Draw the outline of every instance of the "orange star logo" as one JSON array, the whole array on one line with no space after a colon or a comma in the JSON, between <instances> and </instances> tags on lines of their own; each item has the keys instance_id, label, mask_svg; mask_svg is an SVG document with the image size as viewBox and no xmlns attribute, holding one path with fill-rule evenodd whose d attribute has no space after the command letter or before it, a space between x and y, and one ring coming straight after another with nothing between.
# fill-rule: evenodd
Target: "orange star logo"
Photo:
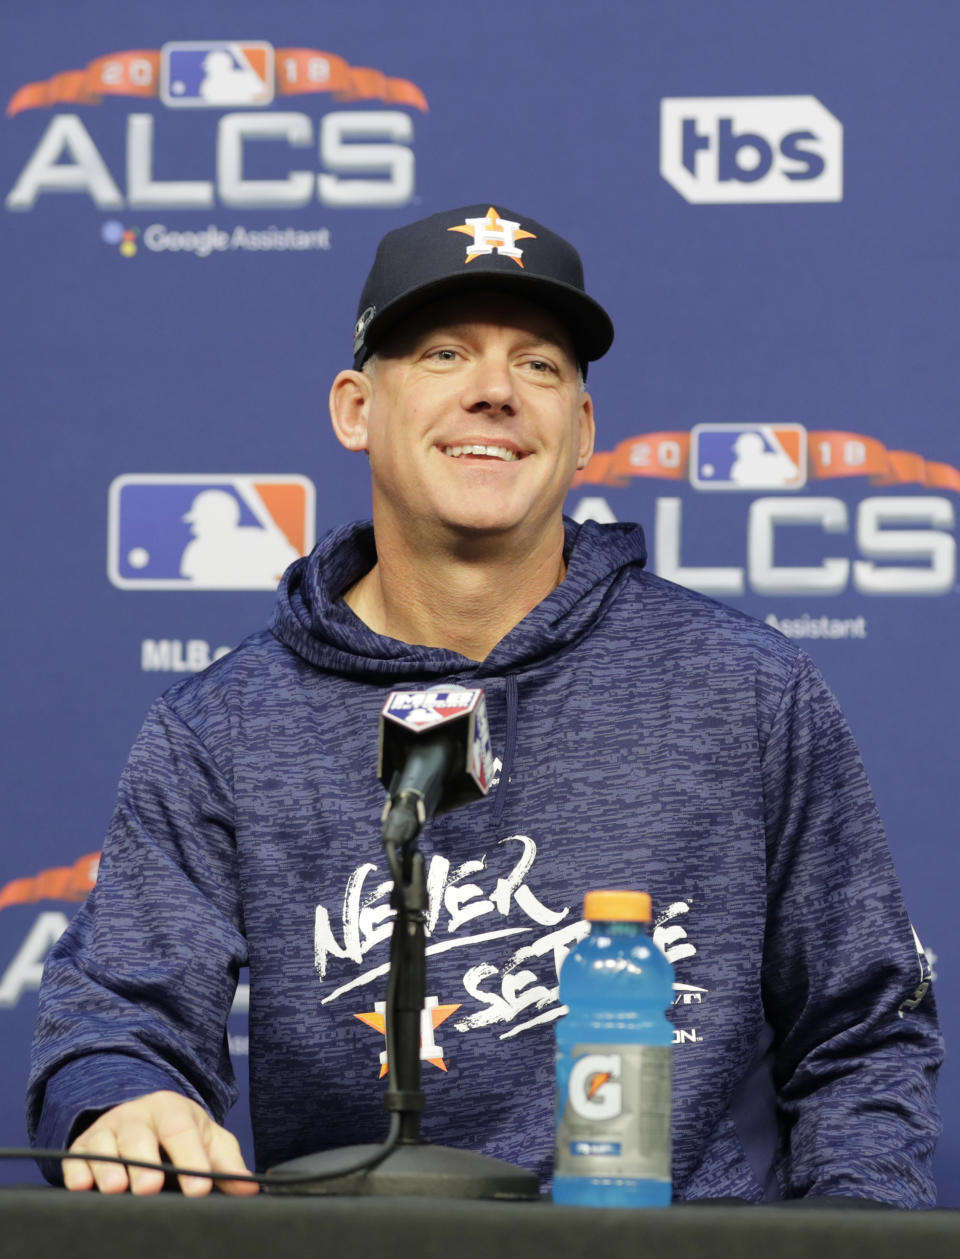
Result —
<instances>
[{"instance_id":1,"label":"orange star logo","mask_svg":"<svg viewBox=\"0 0 960 1259\"><path fill-rule=\"evenodd\" d=\"M488 210L485 218L467 219L464 224L450 227L448 231L461 233L473 237L473 244L467 247L465 263L469 263L478 257L495 251L510 258L523 269L522 250L516 248L516 241L524 239L536 239L536 235L521 228L519 223L503 219L492 205Z\"/></svg>"},{"instance_id":2,"label":"orange star logo","mask_svg":"<svg viewBox=\"0 0 960 1259\"><path fill-rule=\"evenodd\" d=\"M460 1007L460 1003L439 1005L436 997L427 997L425 1006L421 1013L421 1058L435 1051L434 1056L427 1056L425 1060L446 1073L447 1068L443 1058L443 1049L434 1042L433 1032ZM374 1011L354 1014L357 1019L385 1037L386 1029L385 1002L376 1002ZM380 1056L379 1079L388 1072L387 1053L383 1051Z\"/></svg>"}]
</instances>

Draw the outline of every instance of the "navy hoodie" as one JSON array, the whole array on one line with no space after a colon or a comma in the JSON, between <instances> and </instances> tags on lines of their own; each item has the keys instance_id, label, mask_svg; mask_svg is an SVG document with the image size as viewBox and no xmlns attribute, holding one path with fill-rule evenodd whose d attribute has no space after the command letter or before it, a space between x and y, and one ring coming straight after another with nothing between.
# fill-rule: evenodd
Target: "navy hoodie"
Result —
<instances>
[{"instance_id":1,"label":"navy hoodie","mask_svg":"<svg viewBox=\"0 0 960 1259\"><path fill-rule=\"evenodd\" d=\"M426 1013L423 1020L424 1137L530 1166L549 1185L554 1144L553 1048L559 969L568 948L585 934L581 898L590 887L635 887L653 894L656 940L674 964L674 1193L679 1198L850 1195L909 1206L932 1204L931 1153L938 1128L932 1086L942 1052L933 1004L859 756L839 709L808 657L770 627L647 573L640 527L567 523L567 578L478 664L452 651L410 645L373 634L339 598L376 560L371 526L354 524L331 534L283 577L274 623L199 675L180 681L153 706L125 769L96 887L48 958L29 1087L29 1129L41 1146L60 1145L105 1107L160 1088L179 1089L223 1121L236 1093L224 1031L241 966L249 966L251 1101L259 1168L320 1149L381 1140L386 1131L383 1014L391 918L389 874L378 836L384 793L376 778L378 715L388 691L450 681L484 688L499 775L489 797L432 821L421 838L430 892Z\"/></svg>"}]
</instances>

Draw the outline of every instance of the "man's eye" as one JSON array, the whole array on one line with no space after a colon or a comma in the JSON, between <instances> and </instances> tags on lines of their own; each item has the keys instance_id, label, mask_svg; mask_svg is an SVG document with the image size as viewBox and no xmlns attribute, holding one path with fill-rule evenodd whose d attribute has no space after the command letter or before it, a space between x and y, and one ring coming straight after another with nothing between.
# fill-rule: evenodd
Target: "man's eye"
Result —
<instances>
[{"instance_id":1,"label":"man's eye","mask_svg":"<svg viewBox=\"0 0 960 1259\"><path fill-rule=\"evenodd\" d=\"M527 362L530 369L536 373L544 374L556 371L552 364L544 360L531 360Z\"/></svg>"},{"instance_id":2,"label":"man's eye","mask_svg":"<svg viewBox=\"0 0 960 1259\"><path fill-rule=\"evenodd\" d=\"M456 357L456 352L451 349L439 349L432 352L432 357L433 357L441 361L454 361Z\"/></svg>"}]
</instances>

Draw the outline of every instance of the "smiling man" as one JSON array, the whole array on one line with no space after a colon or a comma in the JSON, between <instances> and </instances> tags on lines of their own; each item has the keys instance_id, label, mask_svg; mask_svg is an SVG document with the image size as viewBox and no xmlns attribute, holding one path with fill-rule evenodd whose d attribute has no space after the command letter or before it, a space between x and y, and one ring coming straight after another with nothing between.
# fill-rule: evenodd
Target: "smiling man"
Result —
<instances>
[{"instance_id":1,"label":"smiling man","mask_svg":"<svg viewBox=\"0 0 960 1259\"><path fill-rule=\"evenodd\" d=\"M479 292L471 297L450 298L430 304L361 371L341 372L332 388L331 409L338 438L349 449L370 454L377 563L344 597L356 615L380 634L425 645L452 647L470 659L483 660L497 642L558 584L564 574L562 504L575 471L584 466L592 452L594 429L591 397L584 390L572 341L561 323L541 308L517 296Z\"/></svg>"},{"instance_id":2,"label":"smiling man","mask_svg":"<svg viewBox=\"0 0 960 1259\"><path fill-rule=\"evenodd\" d=\"M585 372L612 344L611 320L585 290L577 251L543 225L500 206L478 205L441 213L389 233L381 243L358 309L353 366L335 377L329 404L339 442L369 459L374 520L338 528L285 573L272 626L158 699L129 758L95 889L46 963L28 1101L31 1135L41 1146L68 1144L90 1158L66 1165L68 1188L156 1193L162 1173L101 1164L96 1154L170 1160L199 1170L244 1171L238 1145L221 1124L236 1095L224 1033L240 967L250 966L251 1107L258 1166L383 1137L383 994L390 928L390 876L379 847L378 715L388 691L441 684L484 687L499 775L487 799L433 820L419 841L427 865L428 995L421 1022L427 1140L476 1149L535 1170L546 1190L552 1174L554 1023L562 1014L556 981L566 951L587 932L578 910L589 887L640 887L652 893L658 941L676 966L672 1184L677 1199L851 1197L913 1207L933 1203L931 1157L938 1126L932 1089L942 1053L927 968L917 950L858 753L837 705L809 658L770 627L649 574L641 528L565 520L563 498L594 447L594 415ZM209 1178L183 1179L185 1193L210 1192Z\"/></svg>"},{"instance_id":3,"label":"smiling man","mask_svg":"<svg viewBox=\"0 0 960 1259\"><path fill-rule=\"evenodd\" d=\"M381 244L361 300L355 346L355 370L339 373L331 392L331 412L337 437L349 449L369 453L377 563L346 595L346 603L376 631L408 642L455 648L470 659L483 660L495 644L558 584L564 574L562 505L575 471L585 466L594 446L593 402L583 386L587 361L603 355L612 341L613 327L603 309L584 293L581 260L569 244L539 224L524 226L512 214L475 206L450 225L454 215L437 215L389 234Z\"/></svg>"}]
</instances>

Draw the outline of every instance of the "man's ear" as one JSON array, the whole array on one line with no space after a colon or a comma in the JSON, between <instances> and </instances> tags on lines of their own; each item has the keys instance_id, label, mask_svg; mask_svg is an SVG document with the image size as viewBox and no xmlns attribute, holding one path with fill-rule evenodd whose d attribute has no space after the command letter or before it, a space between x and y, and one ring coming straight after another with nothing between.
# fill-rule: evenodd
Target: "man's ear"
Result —
<instances>
[{"instance_id":1,"label":"man's ear","mask_svg":"<svg viewBox=\"0 0 960 1259\"><path fill-rule=\"evenodd\" d=\"M341 444L348 450L358 452L367 451L367 417L372 394L372 382L368 374L350 369L339 372L332 384L329 397L329 406L333 430Z\"/></svg>"},{"instance_id":2,"label":"man's ear","mask_svg":"<svg viewBox=\"0 0 960 1259\"><path fill-rule=\"evenodd\" d=\"M595 423L593 403L591 395L584 390L580 399L581 409L580 413L579 440L577 470L583 470L587 465L593 453L595 440Z\"/></svg>"}]
</instances>

